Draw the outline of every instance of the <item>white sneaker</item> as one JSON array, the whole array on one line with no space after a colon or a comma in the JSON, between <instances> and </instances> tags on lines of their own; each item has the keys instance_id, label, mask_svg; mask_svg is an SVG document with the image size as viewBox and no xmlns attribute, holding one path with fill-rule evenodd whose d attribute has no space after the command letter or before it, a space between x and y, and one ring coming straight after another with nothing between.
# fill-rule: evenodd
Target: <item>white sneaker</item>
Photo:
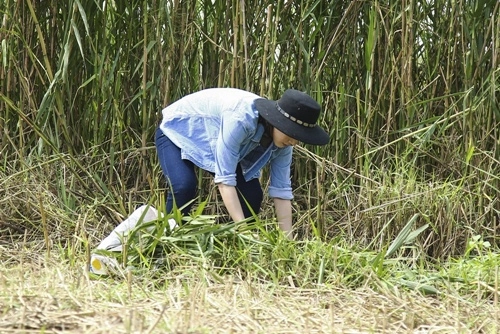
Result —
<instances>
[{"instance_id":1,"label":"white sneaker","mask_svg":"<svg viewBox=\"0 0 500 334\"><path fill-rule=\"evenodd\" d=\"M90 266L89 271L94 274L102 276L106 276L112 274L116 274L120 272L119 264L116 259L96 254L91 254Z\"/></svg>"}]
</instances>

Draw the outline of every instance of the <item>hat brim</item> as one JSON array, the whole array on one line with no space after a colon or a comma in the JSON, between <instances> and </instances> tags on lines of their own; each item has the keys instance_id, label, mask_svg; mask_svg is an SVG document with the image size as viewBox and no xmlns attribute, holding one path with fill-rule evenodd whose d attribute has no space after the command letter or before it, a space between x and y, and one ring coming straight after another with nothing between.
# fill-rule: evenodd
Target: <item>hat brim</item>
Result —
<instances>
[{"instance_id":1,"label":"hat brim","mask_svg":"<svg viewBox=\"0 0 500 334\"><path fill-rule=\"evenodd\" d=\"M260 98L254 101L255 106L260 115L274 127L288 136L306 144L317 145L325 145L329 142L330 138L327 132L317 125L311 128L298 124L283 116L276 108L276 101Z\"/></svg>"}]
</instances>

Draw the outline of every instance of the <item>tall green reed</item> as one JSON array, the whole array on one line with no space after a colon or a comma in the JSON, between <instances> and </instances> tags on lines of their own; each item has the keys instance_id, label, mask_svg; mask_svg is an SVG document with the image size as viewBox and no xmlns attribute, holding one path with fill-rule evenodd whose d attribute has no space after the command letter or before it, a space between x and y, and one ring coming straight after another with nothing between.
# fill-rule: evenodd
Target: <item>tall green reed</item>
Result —
<instances>
[{"instance_id":1,"label":"tall green reed","mask_svg":"<svg viewBox=\"0 0 500 334\"><path fill-rule=\"evenodd\" d=\"M429 219L443 224L451 238L464 224L473 231L497 229L500 204L495 198L500 188L498 164L498 127L500 112L498 108L499 3L493 0L447 1L338 1L330 5L320 1L188 1L168 0L116 2L70 0L65 3L6 0L2 9L0 82L0 149L4 166L13 165L32 155L59 156L75 176L72 188L109 197L117 209L126 212L135 202L157 194L164 186L155 159L152 137L163 107L186 94L206 87L231 86L251 90L269 98L277 98L288 86L307 91L320 102L325 110L319 123L331 133L331 143L324 147L307 147L313 155L323 157L321 161L309 161L311 154L297 151L292 180L297 188L295 206L300 221L304 212L322 235L344 230L352 237L377 235L388 220L395 222L392 229L385 229L383 240L389 240L408 220L416 211L426 211L425 201L408 200L394 216L371 209L394 200L393 195L383 198L377 190L381 185L399 187L400 180L408 180L423 188L426 184L453 185L468 198L462 205L455 203L451 206L469 213L448 221L438 208L428 213ZM205 180L201 198L205 198L212 189ZM93 181L89 185L81 175L90 175ZM457 244L465 244L466 235L461 235ZM464 199L450 196L449 201Z\"/></svg>"}]
</instances>

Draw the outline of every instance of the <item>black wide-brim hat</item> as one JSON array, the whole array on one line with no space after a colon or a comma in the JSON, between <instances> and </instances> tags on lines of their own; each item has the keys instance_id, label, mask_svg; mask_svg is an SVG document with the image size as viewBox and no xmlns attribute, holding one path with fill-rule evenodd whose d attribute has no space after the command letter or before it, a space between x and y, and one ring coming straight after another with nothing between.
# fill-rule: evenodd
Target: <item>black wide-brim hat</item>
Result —
<instances>
[{"instance_id":1,"label":"black wide-brim hat","mask_svg":"<svg viewBox=\"0 0 500 334\"><path fill-rule=\"evenodd\" d=\"M329 134L316 124L319 117L321 109L320 105L311 97L306 93L293 89L287 89L279 100L272 100L261 98L254 100L255 106L260 115L274 127L288 136L306 144L319 145L326 145L329 141Z\"/></svg>"}]
</instances>

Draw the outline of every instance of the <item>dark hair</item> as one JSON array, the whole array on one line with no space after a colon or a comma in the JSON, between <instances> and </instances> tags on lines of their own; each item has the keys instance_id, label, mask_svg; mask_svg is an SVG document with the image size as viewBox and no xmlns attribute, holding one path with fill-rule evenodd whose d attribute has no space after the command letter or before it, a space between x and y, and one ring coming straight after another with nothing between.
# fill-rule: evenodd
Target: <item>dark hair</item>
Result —
<instances>
[{"instance_id":1,"label":"dark hair","mask_svg":"<svg viewBox=\"0 0 500 334\"><path fill-rule=\"evenodd\" d=\"M262 124L264 127L264 133L260 141L260 145L264 147L268 147L271 144L272 140L272 133L273 127L269 122L259 115L258 119L258 123Z\"/></svg>"}]
</instances>

